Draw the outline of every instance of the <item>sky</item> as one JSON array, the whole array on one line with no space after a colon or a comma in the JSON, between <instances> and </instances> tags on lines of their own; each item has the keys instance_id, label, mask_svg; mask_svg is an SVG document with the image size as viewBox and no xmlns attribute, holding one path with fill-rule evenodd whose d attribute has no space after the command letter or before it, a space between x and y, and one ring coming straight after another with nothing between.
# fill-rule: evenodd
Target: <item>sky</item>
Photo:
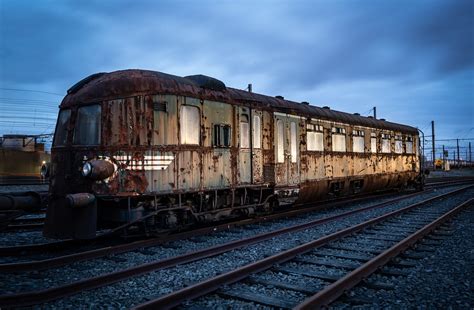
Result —
<instances>
[{"instance_id":1,"label":"sky","mask_svg":"<svg viewBox=\"0 0 474 310\"><path fill-rule=\"evenodd\" d=\"M316 106L329 106L334 110L371 115L371 108L377 106L377 117L420 128L427 135L431 134L431 121L435 120L435 136L441 139L474 138L474 1L422 0L383 0L255 1L240 0L158 1L108 0L94 1L0 0L0 135L12 133L48 133L54 131L58 105L69 87L90 74L133 68L154 70L181 76L202 74L221 79L227 86L244 89L252 82L254 92L272 96L281 95L290 100L307 101Z\"/></svg>"}]
</instances>

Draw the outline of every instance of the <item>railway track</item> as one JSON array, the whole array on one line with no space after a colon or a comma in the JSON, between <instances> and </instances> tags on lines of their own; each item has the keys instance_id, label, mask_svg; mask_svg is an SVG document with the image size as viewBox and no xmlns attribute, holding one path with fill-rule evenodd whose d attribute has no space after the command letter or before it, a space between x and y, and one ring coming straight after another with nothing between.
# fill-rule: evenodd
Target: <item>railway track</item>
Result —
<instances>
[{"instance_id":1,"label":"railway track","mask_svg":"<svg viewBox=\"0 0 474 310\"><path fill-rule=\"evenodd\" d=\"M390 261L445 222L474 201L471 197L453 208L439 208L435 205L422 208L428 201L408 206L304 244L217 276L189 286L145 303L139 305L134 309L169 309L180 305L189 306L197 306L191 301L215 292L226 297L279 308L318 309L327 306L342 295L347 290L353 287L380 268L387 274L399 275L404 273L386 267ZM287 281L269 280L261 275L270 268L274 272L314 278L320 281L319 287L299 286ZM388 288L386 283L366 283L370 285ZM268 294L269 290L278 291L272 295ZM286 291L290 291L294 294L281 295ZM256 285L258 290L252 290L248 288ZM336 251L342 251L346 254L341 254Z\"/></svg>"},{"instance_id":2,"label":"railway track","mask_svg":"<svg viewBox=\"0 0 474 310\"><path fill-rule=\"evenodd\" d=\"M292 232L301 231L321 224L326 222L333 221L349 216L350 214L343 214L330 218L322 219L308 223L271 232L213 247L182 255L159 261L148 263L124 270L103 275L39 291L23 293L19 293L0 296L0 306L23 306L41 303L74 294L84 290L100 287L135 276L164 268L167 268L181 264L193 262L200 260L263 241ZM413 209L460 192L469 187L463 188L430 198L410 206ZM7 272L10 267L5 266L3 271ZM377 204L366 209L377 208ZM353 213L362 211L350 211ZM401 210L396 212L402 213ZM402 210L409 210L405 208Z\"/></svg>"},{"instance_id":3,"label":"railway track","mask_svg":"<svg viewBox=\"0 0 474 310\"><path fill-rule=\"evenodd\" d=\"M425 189L429 189L442 187L449 186L459 185L468 184L474 183L474 178L468 177L462 177L458 178L447 178L439 180L435 179L428 179L426 185L425 184Z\"/></svg>"}]
</instances>

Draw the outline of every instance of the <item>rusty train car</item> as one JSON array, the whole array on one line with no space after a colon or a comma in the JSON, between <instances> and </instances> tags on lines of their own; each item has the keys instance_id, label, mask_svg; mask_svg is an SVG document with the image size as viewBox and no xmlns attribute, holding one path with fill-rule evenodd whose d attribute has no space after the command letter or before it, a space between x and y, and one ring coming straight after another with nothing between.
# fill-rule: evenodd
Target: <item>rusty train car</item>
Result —
<instances>
[{"instance_id":1,"label":"rusty train car","mask_svg":"<svg viewBox=\"0 0 474 310\"><path fill-rule=\"evenodd\" d=\"M181 77L145 70L124 70L91 75L70 88L61 105L53 144L50 174L50 199L44 231L45 236L59 238L93 238L102 226L119 225L136 221L157 230L210 222L261 212L269 212L280 205L291 203L297 204L338 196L420 184L419 139L417 128L357 115L286 100L282 96L272 97L227 87L219 80L201 75Z\"/></svg>"}]
</instances>

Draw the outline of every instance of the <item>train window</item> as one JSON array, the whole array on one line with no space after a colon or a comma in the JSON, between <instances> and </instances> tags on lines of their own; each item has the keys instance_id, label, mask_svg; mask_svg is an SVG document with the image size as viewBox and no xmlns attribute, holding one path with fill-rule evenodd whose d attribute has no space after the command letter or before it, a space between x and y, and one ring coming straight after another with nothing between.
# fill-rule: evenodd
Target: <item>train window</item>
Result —
<instances>
[{"instance_id":1,"label":"train window","mask_svg":"<svg viewBox=\"0 0 474 310\"><path fill-rule=\"evenodd\" d=\"M230 125L220 124L215 124L214 127L213 140L213 144L214 146L223 147L230 147L231 143L231 129Z\"/></svg>"},{"instance_id":2,"label":"train window","mask_svg":"<svg viewBox=\"0 0 474 310\"><path fill-rule=\"evenodd\" d=\"M395 153L400 154L403 152L403 146L402 137L398 135L396 135L395 138Z\"/></svg>"},{"instance_id":3,"label":"train window","mask_svg":"<svg viewBox=\"0 0 474 310\"><path fill-rule=\"evenodd\" d=\"M344 128L337 127L333 127L331 131L332 131L332 150L336 152L345 152L346 150L346 139L345 132L346 132Z\"/></svg>"},{"instance_id":4,"label":"train window","mask_svg":"<svg viewBox=\"0 0 474 310\"><path fill-rule=\"evenodd\" d=\"M284 130L283 121L281 120L277 120L277 162L280 163L284 163L285 159L284 152Z\"/></svg>"},{"instance_id":5,"label":"train window","mask_svg":"<svg viewBox=\"0 0 474 310\"><path fill-rule=\"evenodd\" d=\"M199 108L194 106L183 105L181 107L181 111L180 115L181 119L180 124L180 140L181 144L190 144L199 145L200 141L200 115Z\"/></svg>"},{"instance_id":6,"label":"train window","mask_svg":"<svg viewBox=\"0 0 474 310\"><path fill-rule=\"evenodd\" d=\"M253 148L258 149L262 148L261 147L261 125L260 116L256 115L254 115L253 118Z\"/></svg>"},{"instance_id":7,"label":"train window","mask_svg":"<svg viewBox=\"0 0 474 310\"><path fill-rule=\"evenodd\" d=\"M382 153L390 153L391 151L391 147L390 142L391 136L388 134L382 134Z\"/></svg>"},{"instance_id":8,"label":"train window","mask_svg":"<svg viewBox=\"0 0 474 310\"><path fill-rule=\"evenodd\" d=\"M405 143L406 149L406 153L408 154L412 154L413 152L413 138L411 136L407 136L406 139Z\"/></svg>"},{"instance_id":9,"label":"train window","mask_svg":"<svg viewBox=\"0 0 474 310\"><path fill-rule=\"evenodd\" d=\"M377 138L376 133L371 133L371 151L372 153L376 153L377 151Z\"/></svg>"},{"instance_id":10,"label":"train window","mask_svg":"<svg viewBox=\"0 0 474 310\"><path fill-rule=\"evenodd\" d=\"M296 124L295 122L291 122L290 125L290 145L291 157L291 161L292 163L296 163L297 161L297 131Z\"/></svg>"},{"instance_id":11,"label":"train window","mask_svg":"<svg viewBox=\"0 0 474 310\"><path fill-rule=\"evenodd\" d=\"M250 147L249 138L249 120L247 115L243 114L241 115L240 124L240 148L248 148Z\"/></svg>"},{"instance_id":12,"label":"train window","mask_svg":"<svg viewBox=\"0 0 474 310\"><path fill-rule=\"evenodd\" d=\"M365 132L361 130L354 130L353 133L353 152L362 153L364 152L365 145L364 140Z\"/></svg>"},{"instance_id":13,"label":"train window","mask_svg":"<svg viewBox=\"0 0 474 310\"><path fill-rule=\"evenodd\" d=\"M54 139L54 146L62 146L66 144L67 140L68 126L71 113L71 110L67 109L60 111L57 123L56 128Z\"/></svg>"},{"instance_id":14,"label":"train window","mask_svg":"<svg viewBox=\"0 0 474 310\"><path fill-rule=\"evenodd\" d=\"M99 145L100 141L101 115L101 109L100 105L96 104L96 105L85 106L78 109L76 120L76 124L74 134L73 143L77 145Z\"/></svg>"},{"instance_id":15,"label":"train window","mask_svg":"<svg viewBox=\"0 0 474 310\"><path fill-rule=\"evenodd\" d=\"M309 124L307 124L307 150L310 151L322 151L324 150L323 141L323 127L319 125Z\"/></svg>"}]
</instances>

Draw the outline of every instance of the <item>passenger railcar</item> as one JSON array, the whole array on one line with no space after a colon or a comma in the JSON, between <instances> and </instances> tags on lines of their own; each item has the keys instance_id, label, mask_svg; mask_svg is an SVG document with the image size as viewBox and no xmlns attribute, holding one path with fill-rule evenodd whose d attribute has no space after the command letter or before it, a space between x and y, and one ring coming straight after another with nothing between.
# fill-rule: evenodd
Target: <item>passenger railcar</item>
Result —
<instances>
[{"instance_id":1,"label":"passenger railcar","mask_svg":"<svg viewBox=\"0 0 474 310\"><path fill-rule=\"evenodd\" d=\"M282 97L271 97L227 87L221 81L201 75L181 77L145 70L125 70L94 74L71 87L61 104L52 150L50 177L50 199L44 231L45 236L61 238L93 238L101 225L118 225L133 221L141 221L154 229L171 228L262 212L269 212L278 205L291 202L302 203L330 197L408 186L419 182L420 172L417 128L310 105L286 100Z\"/></svg>"}]
</instances>

